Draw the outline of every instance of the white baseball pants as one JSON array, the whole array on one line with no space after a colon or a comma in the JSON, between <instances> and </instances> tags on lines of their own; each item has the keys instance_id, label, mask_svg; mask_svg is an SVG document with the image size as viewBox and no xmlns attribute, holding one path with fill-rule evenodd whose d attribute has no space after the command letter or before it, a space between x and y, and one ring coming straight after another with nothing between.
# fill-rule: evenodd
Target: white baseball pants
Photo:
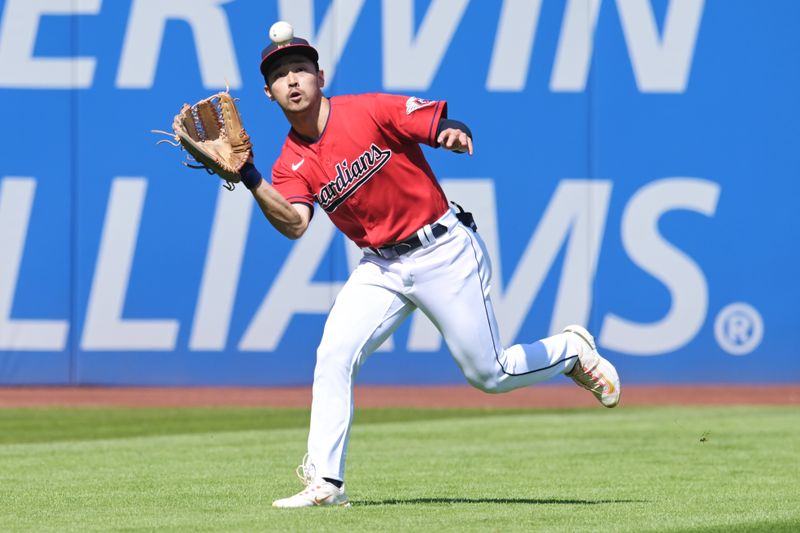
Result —
<instances>
[{"instance_id":1,"label":"white baseball pants","mask_svg":"<svg viewBox=\"0 0 800 533\"><path fill-rule=\"evenodd\" d=\"M499 393L534 384L570 370L578 354L568 334L560 334L528 344L518 344L503 350L490 297L491 266L482 239L458 221L453 211L448 211L438 222L446 226L449 232L426 244L422 230L418 234L426 245L394 259L385 259L368 250L338 295L328 317L317 353L308 449L318 479L324 477L343 480L347 447L353 412L353 384L358 371L370 354L381 345L412 311L419 307L440 331L452 355L470 384L486 392Z\"/></svg>"}]
</instances>

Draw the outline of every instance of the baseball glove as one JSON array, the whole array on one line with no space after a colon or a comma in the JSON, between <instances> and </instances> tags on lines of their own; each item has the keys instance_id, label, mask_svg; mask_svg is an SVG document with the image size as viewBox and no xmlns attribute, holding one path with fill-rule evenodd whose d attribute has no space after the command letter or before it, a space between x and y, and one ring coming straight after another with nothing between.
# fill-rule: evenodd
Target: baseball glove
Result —
<instances>
[{"instance_id":1,"label":"baseball glove","mask_svg":"<svg viewBox=\"0 0 800 533\"><path fill-rule=\"evenodd\" d=\"M226 182L226 187L233 190L234 184L241 180L240 171L252 154L252 144L244 126L234 100L227 91L215 94L192 105L184 104L180 111L174 118L173 125L174 135L161 131L153 130L174 137L175 143L164 140L158 142L167 142L176 146L182 146L192 157L197 164L184 163L187 167L204 169L209 173L215 173Z\"/></svg>"}]
</instances>

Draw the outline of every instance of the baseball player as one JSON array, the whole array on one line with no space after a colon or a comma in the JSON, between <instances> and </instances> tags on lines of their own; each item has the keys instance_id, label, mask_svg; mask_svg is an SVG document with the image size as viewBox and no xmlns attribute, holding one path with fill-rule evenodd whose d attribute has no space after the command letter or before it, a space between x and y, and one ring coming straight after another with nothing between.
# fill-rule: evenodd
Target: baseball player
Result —
<instances>
[{"instance_id":1,"label":"baseball player","mask_svg":"<svg viewBox=\"0 0 800 533\"><path fill-rule=\"evenodd\" d=\"M363 250L363 257L337 297L326 322L317 352L307 456L297 471L307 487L296 495L273 502L275 507L349 506L344 484L346 454L353 413L353 382L366 359L417 308L435 324L468 382L485 392L500 393L541 382L562 373L590 392L607 408L619 404L620 384L616 369L598 353L592 336L581 326L567 326L562 333L531 343L502 347L490 296L491 265L482 240L470 215L451 206L421 150L420 144L473 154L472 134L464 123L447 118L447 102L385 94L325 97L325 73L318 67L318 53L306 40L295 37L288 23L278 22L270 29L273 42L262 51L261 71L266 95L280 106L291 126L281 153L273 167L271 185L249 161L240 174L269 222L290 240L300 238L307 229L317 203L335 225Z\"/></svg>"}]
</instances>

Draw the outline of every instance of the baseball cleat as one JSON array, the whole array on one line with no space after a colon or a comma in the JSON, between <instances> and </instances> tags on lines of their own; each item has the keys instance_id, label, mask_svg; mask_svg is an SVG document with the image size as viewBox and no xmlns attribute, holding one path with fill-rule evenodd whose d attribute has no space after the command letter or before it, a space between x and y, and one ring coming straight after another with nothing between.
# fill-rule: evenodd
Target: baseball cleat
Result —
<instances>
[{"instance_id":1,"label":"baseball cleat","mask_svg":"<svg viewBox=\"0 0 800 533\"><path fill-rule=\"evenodd\" d=\"M614 366L598 353L593 336L584 328L578 325L572 325L565 328L561 333L572 333L576 339L575 344L578 350L578 357L572 369L566 375L572 379L580 386L588 390L606 407L611 408L618 405L621 393L619 376Z\"/></svg>"},{"instance_id":2,"label":"baseball cleat","mask_svg":"<svg viewBox=\"0 0 800 533\"><path fill-rule=\"evenodd\" d=\"M284 508L294 508L320 506L338 506L349 507L350 505L344 486L340 488L326 481L316 479L316 470L309 454L306 453L296 471L297 476L306 488L294 496L273 501L273 507Z\"/></svg>"},{"instance_id":3,"label":"baseball cleat","mask_svg":"<svg viewBox=\"0 0 800 533\"><path fill-rule=\"evenodd\" d=\"M287 498L277 500L273 502L272 506L280 508L295 508L321 506L334 506L351 507L343 485L341 489L328 482L321 482L308 485L306 489L295 495Z\"/></svg>"}]
</instances>

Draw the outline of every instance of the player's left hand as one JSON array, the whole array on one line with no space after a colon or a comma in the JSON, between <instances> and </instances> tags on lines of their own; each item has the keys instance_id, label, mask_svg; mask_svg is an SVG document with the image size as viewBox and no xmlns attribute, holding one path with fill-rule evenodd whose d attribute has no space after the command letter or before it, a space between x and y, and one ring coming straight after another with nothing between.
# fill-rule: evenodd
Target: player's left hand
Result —
<instances>
[{"instance_id":1,"label":"player's left hand","mask_svg":"<svg viewBox=\"0 0 800 533\"><path fill-rule=\"evenodd\" d=\"M473 143L471 138L464 132L458 129L452 128L448 128L441 132L437 139L437 143L442 147L448 150L458 153L462 153L466 152L471 156L473 153Z\"/></svg>"}]
</instances>

